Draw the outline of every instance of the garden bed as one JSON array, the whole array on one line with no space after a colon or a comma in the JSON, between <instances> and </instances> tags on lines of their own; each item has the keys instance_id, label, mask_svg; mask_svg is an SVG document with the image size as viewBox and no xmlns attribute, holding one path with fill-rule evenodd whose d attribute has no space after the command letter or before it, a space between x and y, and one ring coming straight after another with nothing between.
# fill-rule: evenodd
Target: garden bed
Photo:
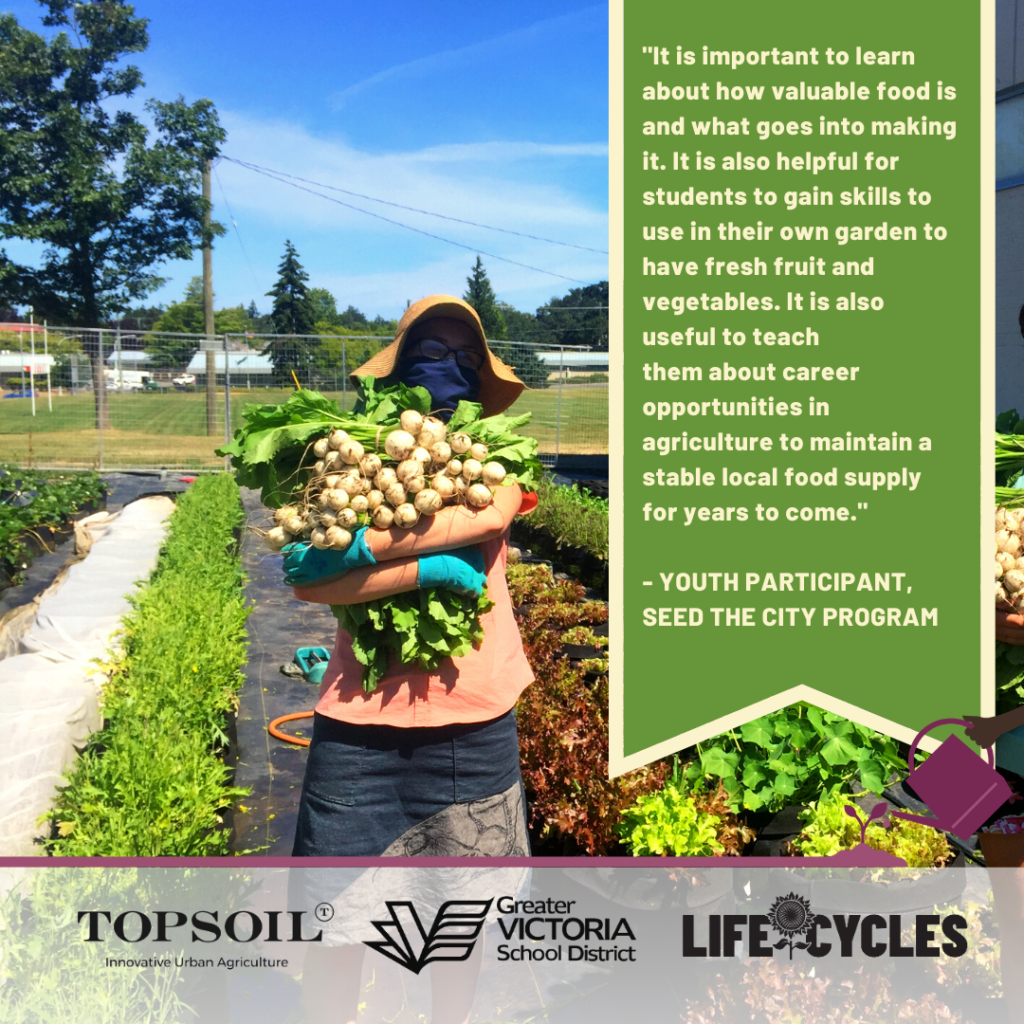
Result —
<instances>
[{"instance_id":1,"label":"garden bed","mask_svg":"<svg viewBox=\"0 0 1024 1024\"><path fill-rule=\"evenodd\" d=\"M561 571L573 577L605 598L608 594L608 501L575 486L565 488L545 479L538 485L538 507L527 516L518 517L513 521L512 538L515 543L527 548L534 554L550 561Z\"/></svg>"},{"instance_id":2,"label":"garden bed","mask_svg":"<svg viewBox=\"0 0 1024 1024\"><path fill-rule=\"evenodd\" d=\"M133 611L124 619L121 651L106 664L109 680L104 691L104 724L75 765L48 816L54 827L46 849L54 856L180 856L217 855L227 852L229 834L223 826L223 812L245 792L231 785L231 768L223 761L245 658L245 622L237 541L241 512L237 486L229 476L203 477L179 500L160 559L147 585L132 600Z\"/></svg>"},{"instance_id":3,"label":"garden bed","mask_svg":"<svg viewBox=\"0 0 1024 1024\"><path fill-rule=\"evenodd\" d=\"M853 804L861 821L868 822L872 808L884 799L893 808L928 813L898 781L906 774L906 747L876 731L810 705L798 704L762 717L738 729L613 780L608 779L607 603L591 599L580 582L557 575L542 559L509 564L508 580L525 650L536 678L517 703L523 780L527 790L532 849L536 855L827 856L857 846L861 829L844 805ZM867 826L867 843L917 867L962 865L977 858L976 839L964 842L924 825L893 819L887 831L875 822Z\"/></svg>"},{"instance_id":4,"label":"garden bed","mask_svg":"<svg viewBox=\"0 0 1024 1024\"><path fill-rule=\"evenodd\" d=\"M53 474L36 471L0 467L0 590L23 582L25 572L38 555L49 553L73 535L73 522L103 508L105 492L103 481L93 472Z\"/></svg>"}]
</instances>

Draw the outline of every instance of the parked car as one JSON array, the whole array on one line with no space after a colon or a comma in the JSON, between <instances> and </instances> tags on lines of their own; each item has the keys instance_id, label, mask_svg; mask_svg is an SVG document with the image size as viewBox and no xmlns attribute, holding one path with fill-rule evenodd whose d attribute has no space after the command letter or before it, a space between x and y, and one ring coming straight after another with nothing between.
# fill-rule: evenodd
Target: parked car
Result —
<instances>
[{"instance_id":1,"label":"parked car","mask_svg":"<svg viewBox=\"0 0 1024 1024\"><path fill-rule=\"evenodd\" d=\"M187 373L183 373L171 379L173 385L177 388L182 388L196 385L195 384L197 379L195 375Z\"/></svg>"}]
</instances>

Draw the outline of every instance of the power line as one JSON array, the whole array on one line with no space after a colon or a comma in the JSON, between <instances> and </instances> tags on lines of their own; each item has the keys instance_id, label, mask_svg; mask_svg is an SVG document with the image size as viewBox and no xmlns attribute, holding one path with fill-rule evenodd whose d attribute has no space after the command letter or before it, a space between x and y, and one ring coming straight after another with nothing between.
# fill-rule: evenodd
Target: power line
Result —
<instances>
[{"instance_id":1,"label":"power line","mask_svg":"<svg viewBox=\"0 0 1024 1024\"><path fill-rule=\"evenodd\" d=\"M225 157L264 176L327 200L342 206L365 214L369 216L480 255L487 255L489 259L493 259L561 279L584 285L588 282L573 278L487 252L477 247L463 244L403 223L324 194L280 177L267 171L258 169L255 165L250 165Z\"/></svg>"},{"instance_id":2,"label":"power line","mask_svg":"<svg viewBox=\"0 0 1024 1024\"><path fill-rule=\"evenodd\" d=\"M261 289L257 280L254 269L248 256L237 225L229 206L225 192L217 174L215 166L214 173L227 210L247 263L251 272L257 292Z\"/></svg>"},{"instance_id":3,"label":"power line","mask_svg":"<svg viewBox=\"0 0 1024 1024\"><path fill-rule=\"evenodd\" d=\"M252 163L228 157L222 157L249 169L265 171L308 184L401 209L423 214L445 220L498 232L504 233L552 244L608 255L608 251L551 239L526 233L470 221L397 203L334 186L321 183Z\"/></svg>"}]
</instances>

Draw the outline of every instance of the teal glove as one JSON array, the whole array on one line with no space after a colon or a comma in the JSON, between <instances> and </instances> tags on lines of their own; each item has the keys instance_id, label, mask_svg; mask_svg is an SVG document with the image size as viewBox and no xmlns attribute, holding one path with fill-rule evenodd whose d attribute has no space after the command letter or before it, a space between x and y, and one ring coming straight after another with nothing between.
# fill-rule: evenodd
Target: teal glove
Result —
<instances>
[{"instance_id":1,"label":"teal glove","mask_svg":"<svg viewBox=\"0 0 1024 1024\"><path fill-rule=\"evenodd\" d=\"M460 549L421 557L418 561L418 587L422 589L439 586L447 587L465 595L479 597L486 583L486 575L483 570L483 556L476 547L466 547Z\"/></svg>"},{"instance_id":2,"label":"teal glove","mask_svg":"<svg viewBox=\"0 0 1024 1024\"><path fill-rule=\"evenodd\" d=\"M343 552L332 549L321 550L304 541L288 544L282 550L284 557L285 583L291 586L306 586L336 578L352 569L376 564L376 560L370 550L365 538L366 526L353 532L353 541Z\"/></svg>"}]
</instances>

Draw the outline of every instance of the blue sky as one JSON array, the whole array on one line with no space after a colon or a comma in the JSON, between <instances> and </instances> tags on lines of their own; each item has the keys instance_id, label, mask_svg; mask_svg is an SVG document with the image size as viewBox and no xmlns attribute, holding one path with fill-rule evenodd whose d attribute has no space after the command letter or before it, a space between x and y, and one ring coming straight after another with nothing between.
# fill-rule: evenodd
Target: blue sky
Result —
<instances>
[{"instance_id":1,"label":"blue sky","mask_svg":"<svg viewBox=\"0 0 1024 1024\"><path fill-rule=\"evenodd\" d=\"M607 6L565 2L360 2L233 0L138 0L135 12L150 19L150 48L136 59L147 84L128 105L137 111L145 98L211 98L229 134L224 154L307 179L426 210L600 250L607 249ZM462 292L477 250L558 274L561 278L482 256L497 295L521 309L532 309L573 286L607 278L606 255L471 227L338 194L342 200L471 247L472 252L393 226L222 161L213 184L215 216L230 228L213 252L217 308L255 300L264 312L286 237L295 244L313 286L328 287L343 308L350 303L371 315L397 316L408 301L432 292ZM200 267L198 256L192 263L168 263L159 271L171 279L149 301L174 302ZM26 27L40 31L39 6L28 0L5 4Z\"/></svg>"}]
</instances>

